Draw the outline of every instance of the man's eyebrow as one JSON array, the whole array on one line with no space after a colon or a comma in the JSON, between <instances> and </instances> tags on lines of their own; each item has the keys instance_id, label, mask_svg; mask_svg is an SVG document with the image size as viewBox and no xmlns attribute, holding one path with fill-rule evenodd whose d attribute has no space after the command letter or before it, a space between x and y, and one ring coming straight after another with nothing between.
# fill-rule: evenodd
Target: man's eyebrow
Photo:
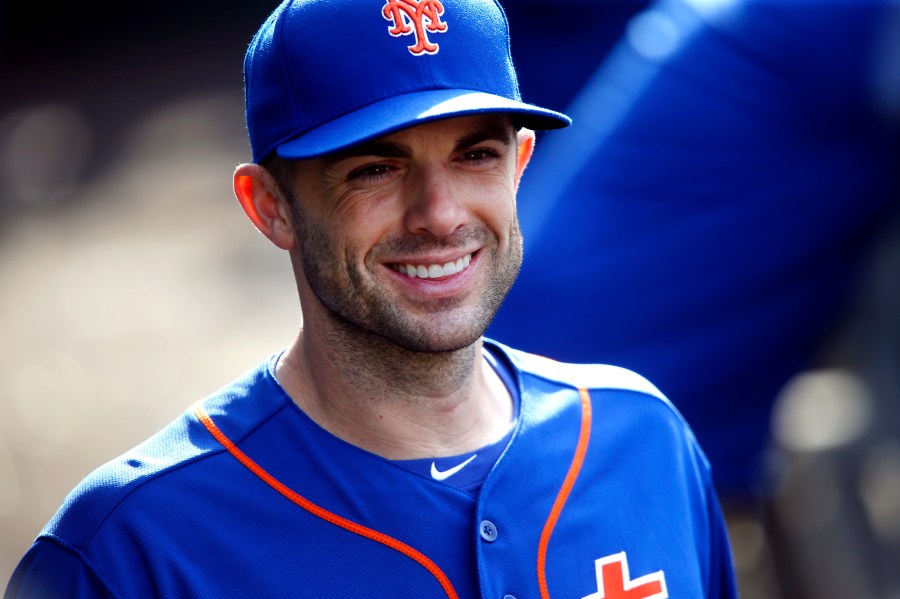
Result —
<instances>
[{"instance_id":1,"label":"man's eyebrow","mask_svg":"<svg viewBox=\"0 0 900 599\"><path fill-rule=\"evenodd\" d=\"M412 157L412 153L411 149L404 145L382 140L376 140L369 142L364 142L325 156L323 159L325 166L331 166L344 160L351 158L365 156L372 156L390 158L408 158Z\"/></svg>"},{"instance_id":2,"label":"man's eyebrow","mask_svg":"<svg viewBox=\"0 0 900 599\"><path fill-rule=\"evenodd\" d=\"M485 126L471 133L464 136L457 140L455 147L457 151L473 146L486 141L499 141L508 147L512 142L512 131L510 127L504 124L497 123Z\"/></svg>"},{"instance_id":3,"label":"man's eyebrow","mask_svg":"<svg viewBox=\"0 0 900 599\"><path fill-rule=\"evenodd\" d=\"M394 142L382 140L375 140L368 142L364 142L336 152L323 157L323 166L330 167L344 160L356 157L371 156L389 158L411 158L414 154L408 146ZM507 146L511 144L511 129L507 125L498 123L486 125L458 139L455 145L456 151L490 140L498 141Z\"/></svg>"}]
</instances>

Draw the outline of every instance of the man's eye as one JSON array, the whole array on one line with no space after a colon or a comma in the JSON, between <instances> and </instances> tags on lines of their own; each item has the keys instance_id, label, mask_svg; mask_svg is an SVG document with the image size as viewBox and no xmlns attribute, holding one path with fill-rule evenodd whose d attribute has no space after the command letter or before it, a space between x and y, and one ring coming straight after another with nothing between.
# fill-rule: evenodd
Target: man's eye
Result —
<instances>
[{"instance_id":1,"label":"man's eye","mask_svg":"<svg viewBox=\"0 0 900 599\"><path fill-rule=\"evenodd\" d=\"M479 149L468 150L462 154L464 160L470 162L481 162L497 158L498 154L493 150L486 148Z\"/></svg>"},{"instance_id":2,"label":"man's eye","mask_svg":"<svg viewBox=\"0 0 900 599\"><path fill-rule=\"evenodd\" d=\"M357 180L361 179L366 180L376 180L388 176L392 169L388 164L373 164L355 169L348 174L348 179L353 180Z\"/></svg>"}]
</instances>

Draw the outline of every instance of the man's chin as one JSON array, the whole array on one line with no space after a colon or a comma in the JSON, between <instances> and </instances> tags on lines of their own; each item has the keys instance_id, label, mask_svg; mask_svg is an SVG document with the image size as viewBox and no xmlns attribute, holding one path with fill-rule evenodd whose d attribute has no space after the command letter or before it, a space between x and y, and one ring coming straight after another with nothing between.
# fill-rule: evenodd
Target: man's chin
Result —
<instances>
[{"instance_id":1,"label":"man's chin","mask_svg":"<svg viewBox=\"0 0 900 599\"><path fill-rule=\"evenodd\" d=\"M380 344L385 343L409 352L434 354L455 352L470 347L479 340L487 328L489 322L482 322L484 318L473 318L471 314L464 314L461 319L459 313L435 310L432 305L433 312L424 316L421 312L415 317L393 313L370 314L365 318L354 318L351 314L343 315L336 311L329 309L335 323L355 335L369 338L371 343ZM468 312L474 311L469 307Z\"/></svg>"},{"instance_id":2,"label":"man's chin","mask_svg":"<svg viewBox=\"0 0 900 599\"><path fill-rule=\"evenodd\" d=\"M480 340L482 332L476 335L450 336L441 334L433 335L419 335L399 336L395 333L385 339L409 352L435 354L456 352L470 347Z\"/></svg>"}]
</instances>

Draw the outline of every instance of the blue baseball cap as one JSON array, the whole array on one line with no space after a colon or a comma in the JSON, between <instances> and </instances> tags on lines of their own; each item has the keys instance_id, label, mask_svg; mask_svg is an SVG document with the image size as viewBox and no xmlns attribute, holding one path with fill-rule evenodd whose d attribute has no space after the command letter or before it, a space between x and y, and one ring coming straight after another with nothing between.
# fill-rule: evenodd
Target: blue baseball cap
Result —
<instances>
[{"instance_id":1,"label":"blue baseball cap","mask_svg":"<svg viewBox=\"0 0 900 599\"><path fill-rule=\"evenodd\" d=\"M443 118L483 113L509 113L517 125L537 130L563 128L572 122L566 115L522 102L509 48L508 22L500 6L492 0L285 0L275 9L252 40L244 60L246 115L253 160L259 162L274 152L286 159L314 158L415 125Z\"/></svg>"}]
</instances>

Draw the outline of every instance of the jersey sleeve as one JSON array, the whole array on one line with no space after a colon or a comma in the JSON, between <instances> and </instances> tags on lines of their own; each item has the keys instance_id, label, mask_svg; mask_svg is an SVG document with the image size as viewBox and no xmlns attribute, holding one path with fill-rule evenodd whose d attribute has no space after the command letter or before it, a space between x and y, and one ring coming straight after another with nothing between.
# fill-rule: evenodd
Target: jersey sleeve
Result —
<instances>
[{"instance_id":1,"label":"jersey sleeve","mask_svg":"<svg viewBox=\"0 0 900 599\"><path fill-rule=\"evenodd\" d=\"M93 571L78 554L51 539L41 537L32 546L22 559L13 573L4 595L4 599L55 599L70 598L75 599L106 598L111 596L105 586Z\"/></svg>"}]
</instances>

